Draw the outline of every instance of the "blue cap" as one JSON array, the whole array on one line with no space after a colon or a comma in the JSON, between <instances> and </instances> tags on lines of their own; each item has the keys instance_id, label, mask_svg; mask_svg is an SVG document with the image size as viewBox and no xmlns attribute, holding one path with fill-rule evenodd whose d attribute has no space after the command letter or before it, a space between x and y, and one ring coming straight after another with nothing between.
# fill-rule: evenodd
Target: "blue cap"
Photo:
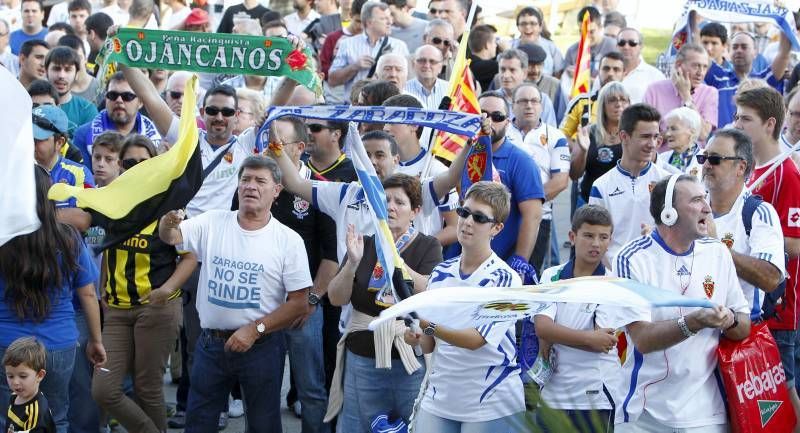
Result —
<instances>
[{"instance_id":1,"label":"blue cap","mask_svg":"<svg viewBox=\"0 0 800 433\"><path fill-rule=\"evenodd\" d=\"M34 139L39 140L45 140L57 133L66 136L68 132L69 121L65 112L59 107L52 105L42 105L33 109L33 131Z\"/></svg>"}]
</instances>

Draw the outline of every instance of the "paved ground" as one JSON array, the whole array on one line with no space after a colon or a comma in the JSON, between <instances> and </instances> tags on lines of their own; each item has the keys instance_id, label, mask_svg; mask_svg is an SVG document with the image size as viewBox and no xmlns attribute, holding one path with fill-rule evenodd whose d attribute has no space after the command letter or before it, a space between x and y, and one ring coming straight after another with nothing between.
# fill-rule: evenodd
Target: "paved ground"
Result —
<instances>
[{"instance_id":1,"label":"paved ground","mask_svg":"<svg viewBox=\"0 0 800 433\"><path fill-rule=\"evenodd\" d=\"M554 204L554 220L556 227L562 262L568 257L569 249L562 248L564 243L568 239L567 235L570 223L569 210L569 190L566 190L557 198ZM284 383L281 400L283 405L281 413L284 433L300 433L301 429L301 425L300 420L291 413L285 405L285 397L288 390L288 369L284 376ZM240 433L244 432L244 418L238 418L234 419L230 419L228 427L223 431L227 433ZM167 375L164 386L167 402L174 405L175 399L176 386L171 384ZM115 433L122 433L125 429L115 429ZM180 432L181 430L170 429L169 432L174 433ZM288 360L286 364L288 367Z\"/></svg>"}]
</instances>

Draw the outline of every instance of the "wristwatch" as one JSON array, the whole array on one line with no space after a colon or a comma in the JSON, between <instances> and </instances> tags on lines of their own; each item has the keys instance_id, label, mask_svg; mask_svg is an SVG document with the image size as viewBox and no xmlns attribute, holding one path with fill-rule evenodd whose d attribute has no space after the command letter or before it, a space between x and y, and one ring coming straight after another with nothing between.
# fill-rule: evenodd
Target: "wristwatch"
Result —
<instances>
[{"instance_id":1,"label":"wristwatch","mask_svg":"<svg viewBox=\"0 0 800 433\"><path fill-rule=\"evenodd\" d=\"M259 337L264 335L266 330L266 326L264 322L262 321L257 321L256 324L256 329L259 335Z\"/></svg>"},{"instance_id":2,"label":"wristwatch","mask_svg":"<svg viewBox=\"0 0 800 433\"><path fill-rule=\"evenodd\" d=\"M686 322L685 317L686 316L682 316L677 319L677 323L680 330L683 335L688 338L696 335L697 333L690 330Z\"/></svg>"},{"instance_id":3,"label":"wristwatch","mask_svg":"<svg viewBox=\"0 0 800 433\"><path fill-rule=\"evenodd\" d=\"M308 303L311 305L317 305L320 301L320 296L315 293L310 291L308 295Z\"/></svg>"},{"instance_id":4,"label":"wristwatch","mask_svg":"<svg viewBox=\"0 0 800 433\"><path fill-rule=\"evenodd\" d=\"M425 328L424 327L423 333L428 336L433 336L436 330L437 324L429 321L429 325Z\"/></svg>"}]
</instances>

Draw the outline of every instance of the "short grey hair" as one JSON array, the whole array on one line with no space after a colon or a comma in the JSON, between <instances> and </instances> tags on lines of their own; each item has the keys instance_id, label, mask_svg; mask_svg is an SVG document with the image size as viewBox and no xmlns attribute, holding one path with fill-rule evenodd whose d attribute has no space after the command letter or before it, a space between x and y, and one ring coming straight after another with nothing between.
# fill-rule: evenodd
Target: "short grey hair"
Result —
<instances>
[{"instance_id":1,"label":"short grey hair","mask_svg":"<svg viewBox=\"0 0 800 433\"><path fill-rule=\"evenodd\" d=\"M700 134L702 126L702 119L698 112L688 107L678 107L668 112L664 117L665 122L671 119L676 119L681 122L691 130L691 141L696 142Z\"/></svg>"},{"instance_id":2,"label":"short grey hair","mask_svg":"<svg viewBox=\"0 0 800 433\"><path fill-rule=\"evenodd\" d=\"M686 57L689 52L694 52L702 54L707 54L706 49L702 45L695 43L685 43L679 50L676 56L676 62L685 60Z\"/></svg>"},{"instance_id":3,"label":"short grey hair","mask_svg":"<svg viewBox=\"0 0 800 433\"><path fill-rule=\"evenodd\" d=\"M376 71L380 71L387 61L392 59L399 60L400 64L403 65L404 70L408 73L408 63L407 59L403 56L399 54L395 53L386 53L379 57L376 67Z\"/></svg>"},{"instance_id":4,"label":"short grey hair","mask_svg":"<svg viewBox=\"0 0 800 433\"><path fill-rule=\"evenodd\" d=\"M189 80L193 74L187 71L174 71L169 77L167 81L167 85L166 87L167 91L172 90L172 86L177 80L182 79Z\"/></svg>"},{"instance_id":5,"label":"short grey hair","mask_svg":"<svg viewBox=\"0 0 800 433\"><path fill-rule=\"evenodd\" d=\"M516 59L520 61L521 68L524 70L527 70L528 64L528 57L526 53L518 49L510 49L503 52L499 55L497 59L498 63L502 60L509 60Z\"/></svg>"},{"instance_id":6,"label":"short grey hair","mask_svg":"<svg viewBox=\"0 0 800 433\"><path fill-rule=\"evenodd\" d=\"M631 31L635 32L638 36L638 41L640 45L644 45L644 38L642 34L638 29L631 27L625 27L620 30L617 39L619 39L619 34L626 31Z\"/></svg>"},{"instance_id":7,"label":"short grey hair","mask_svg":"<svg viewBox=\"0 0 800 433\"><path fill-rule=\"evenodd\" d=\"M149 19L153 13L155 5L153 0L132 0L131 4L129 8L129 13L130 17L142 19Z\"/></svg>"},{"instance_id":8,"label":"short grey hair","mask_svg":"<svg viewBox=\"0 0 800 433\"><path fill-rule=\"evenodd\" d=\"M517 93L522 89L528 87L535 89L540 96L540 99L542 93L539 89L534 83L526 81L514 88L512 92L512 102L515 102L517 97Z\"/></svg>"},{"instance_id":9,"label":"short grey hair","mask_svg":"<svg viewBox=\"0 0 800 433\"><path fill-rule=\"evenodd\" d=\"M378 8L379 9L385 11L389 9L388 4L382 2L376 1L369 1L363 5L361 12L361 16L362 24L366 26L367 21L371 20L373 15L374 9Z\"/></svg>"},{"instance_id":10,"label":"short grey hair","mask_svg":"<svg viewBox=\"0 0 800 433\"><path fill-rule=\"evenodd\" d=\"M282 172L276 161L272 158L268 156L254 155L246 158L241 165L238 174L238 178L241 179L244 169L265 169L270 171L273 177L274 182L280 184L282 181Z\"/></svg>"},{"instance_id":11,"label":"short grey hair","mask_svg":"<svg viewBox=\"0 0 800 433\"><path fill-rule=\"evenodd\" d=\"M425 34L429 34L434 28L443 27L447 27L454 34L454 29L451 23L442 19L437 19L432 20L428 22L425 28Z\"/></svg>"},{"instance_id":12,"label":"short grey hair","mask_svg":"<svg viewBox=\"0 0 800 433\"><path fill-rule=\"evenodd\" d=\"M755 163L753 153L753 147L752 142L748 136L740 130L731 127L720 129L715 131L710 141L718 137L724 137L731 138L734 142L734 151L735 155L745 161L746 165L744 176L744 179L748 179L754 167Z\"/></svg>"}]
</instances>

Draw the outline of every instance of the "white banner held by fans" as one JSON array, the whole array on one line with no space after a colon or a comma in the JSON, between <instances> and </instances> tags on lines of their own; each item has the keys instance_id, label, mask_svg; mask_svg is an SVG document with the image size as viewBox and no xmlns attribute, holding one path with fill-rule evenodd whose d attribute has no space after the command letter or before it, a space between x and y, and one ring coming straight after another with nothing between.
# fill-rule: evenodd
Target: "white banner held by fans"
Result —
<instances>
[{"instance_id":1,"label":"white banner held by fans","mask_svg":"<svg viewBox=\"0 0 800 433\"><path fill-rule=\"evenodd\" d=\"M0 159L0 185L4 185L4 190L0 197L0 247L14 237L30 233L38 229L40 225L36 210L34 146L32 124L32 101L26 90L6 68L0 66L0 94L7 103L0 106L0 129L3 133L2 150L4 157Z\"/></svg>"},{"instance_id":2,"label":"white banner held by fans","mask_svg":"<svg viewBox=\"0 0 800 433\"><path fill-rule=\"evenodd\" d=\"M776 0L688 0L685 5L683 14L678 21L674 32L670 49L670 53L674 55L683 44L691 41L690 14L693 11L700 15L706 20L727 23L738 23L769 22L780 28L783 34L787 36L794 50L800 51L800 42L795 34L795 21L791 10L797 10L799 1L782 1L783 6L777 4Z\"/></svg>"},{"instance_id":3,"label":"white banner held by fans","mask_svg":"<svg viewBox=\"0 0 800 433\"><path fill-rule=\"evenodd\" d=\"M527 316L533 316L546 306L542 303L565 302L602 304L622 307L633 307L644 308L674 306L693 307L714 307L706 298L691 298L624 278L610 277L582 277L545 284L515 288L490 288L456 287L429 290L412 296L381 312L380 317L372 321L369 326L372 330L384 321L406 316L411 312L416 312L421 318L457 329L477 326L499 321L515 321Z\"/></svg>"}]
</instances>

